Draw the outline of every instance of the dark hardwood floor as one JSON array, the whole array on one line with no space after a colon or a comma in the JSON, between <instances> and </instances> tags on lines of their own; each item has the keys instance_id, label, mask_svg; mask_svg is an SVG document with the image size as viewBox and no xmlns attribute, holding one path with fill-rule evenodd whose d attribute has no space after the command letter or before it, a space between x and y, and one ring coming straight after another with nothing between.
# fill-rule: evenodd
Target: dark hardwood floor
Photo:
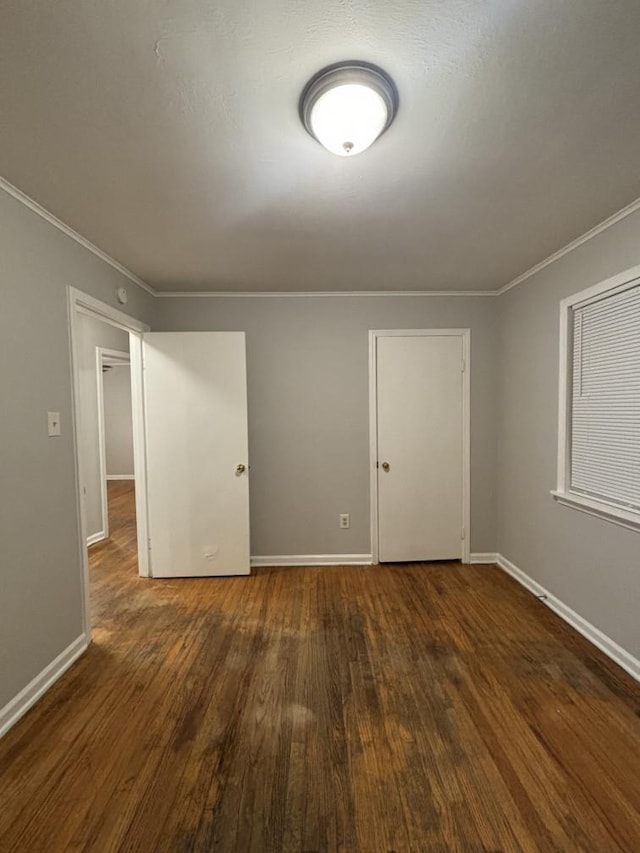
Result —
<instances>
[{"instance_id":1,"label":"dark hardwood floor","mask_svg":"<svg viewBox=\"0 0 640 853\"><path fill-rule=\"evenodd\" d=\"M155 581L137 578L132 484L114 482L110 487L112 540L91 548L94 640L88 651L0 743L0 850L4 851L339 851L596 851L640 851L640 687L497 568L440 564L262 569L249 578Z\"/></svg>"}]
</instances>

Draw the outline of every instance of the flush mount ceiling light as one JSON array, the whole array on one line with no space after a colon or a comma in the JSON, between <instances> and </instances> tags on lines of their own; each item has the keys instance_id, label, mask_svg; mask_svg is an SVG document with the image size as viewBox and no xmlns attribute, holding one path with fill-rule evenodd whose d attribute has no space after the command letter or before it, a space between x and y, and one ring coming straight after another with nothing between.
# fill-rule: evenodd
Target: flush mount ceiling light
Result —
<instances>
[{"instance_id":1,"label":"flush mount ceiling light","mask_svg":"<svg viewBox=\"0 0 640 853\"><path fill-rule=\"evenodd\" d=\"M398 108L398 94L394 83L382 69L364 62L348 61L327 67L314 76L305 87L300 100L300 117L307 131L328 150L340 156L352 156L366 150L392 123Z\"/></svg>"}]
</instances>

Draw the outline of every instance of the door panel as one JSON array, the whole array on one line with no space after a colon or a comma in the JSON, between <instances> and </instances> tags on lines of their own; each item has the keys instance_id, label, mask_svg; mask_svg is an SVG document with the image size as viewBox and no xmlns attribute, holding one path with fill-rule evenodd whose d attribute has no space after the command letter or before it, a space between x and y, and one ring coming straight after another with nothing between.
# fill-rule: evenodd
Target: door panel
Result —
<instances>
[{"instance_id":1,"label":"door panel","mask_svg":"<svg viewBox=\"0 0 640 853\"><path fill-rule=\"evenodd\" d=\"M377 342L378 498L379 555L380 562L420 560L459 559L462 553L463 499L463 383L462 375L463 341L460 335L378 337ZM383 468L383 463L389 463L388 471Z\"/></svg>"},{"instance_id":2,"label":"door panel","mask_svg":"<svg viewBox=\"0 0 640 853\"><path fill-rule=\"evenodd\" d=\"M245 335L239 332L197 332L193 333L149 333L144 335L143 346L147 453L148 508L151 567L153 577L176 577L250 574L247 413ZM245 465L245 471L236 472L237 465Z\"/></svg>"}]
</instances>

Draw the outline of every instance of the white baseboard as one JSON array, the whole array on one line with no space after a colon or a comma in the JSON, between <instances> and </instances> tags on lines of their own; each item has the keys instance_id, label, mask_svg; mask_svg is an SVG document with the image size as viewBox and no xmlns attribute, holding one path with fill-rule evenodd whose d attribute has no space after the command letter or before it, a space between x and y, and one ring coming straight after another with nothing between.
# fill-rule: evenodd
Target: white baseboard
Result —
<instances>
[{"instance_id":1,"label":"white baseboard","mask_svg":"<svg viewBox=\"0 0 640 853\"><path fill-rule=\"evenodd\" d=\"M124 475L106 475L106 481L131 480L135 480L135 475L122 474Z\"/></svg>"},{"instance_id":2,"label":"white baseboard","mask_svg":"<svg viewBox=\"0 0 640 853\"><path fill-rule=\"evenodd\" d=\"M251 556L251 567L298 566L320 566L343 565L372 565L372 554L326 554L324 555L293 555L271 556Z\"/></svg>"},{"instance_id":3,"label":"white baseboard","mask_svg":"<svg viewBox=\"0 0 640 853\"><path fill-rule=\"evenodd\" d=\"M640 661L542 586L502 555L498 554L496 562L501 569L510 575L522 585L543 601L546 605L635 679L640 681Z\"/></svg>"},{"instance_id":4,"label":"white baseboard","mask_svg":"<svg viewBox=\"0 0 640 853\"><path fill-rule=\"evenodd\" d=\"M470 564L493 564L497 563L498 555L497 553L470 553Z\"/></svg>"},{"instance_id":5,"label":"white baseboard","mask_svg":"<svg viewBox=\"0 0 640 853\"><path fill-rule=\"evenodd\" d=\"M22 690L8 703L0 711L0 737L2 737L60 677L88 647L89 643L86 635L82 634L65 649Z\"/></svg>"},{"instance_id":6,"label":"white baseboard","mask_svg":"<svg viewBox=\"0 0 640 853\"><path fill-rule=\"evenodd\" d=\"M91 535L87 537L87 547L92 545L107 538L104 531L99 531L99 532Z\"/></svg>"}]
</instances>

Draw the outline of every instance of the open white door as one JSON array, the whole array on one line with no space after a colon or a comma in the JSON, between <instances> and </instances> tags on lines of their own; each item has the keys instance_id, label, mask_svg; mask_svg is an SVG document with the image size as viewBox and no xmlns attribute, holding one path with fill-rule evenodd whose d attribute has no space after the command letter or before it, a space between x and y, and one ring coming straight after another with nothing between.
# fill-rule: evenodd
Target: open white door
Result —
<instances>
[{"instance_id":1,"label":"open white door","mask_svg":"<svg viewBox=\"0 0 640 853\"><path fill-rule=\"evenodd\" d=\"M378 333L376 357L377 395L377 458L378 532L379 560L383 562L458 559L464 555L465 519L465 463L464 336L456 331L437 330L433 332Z\"/></svg>"},{"instance_id":2,"label":"open white door","mask_svg":"<svg viewBox=\"0 0 640 853\"><path fill-rule=\"evenodd\" d=\"M189 332L185 333L145 333L143 341L147 467L148 515L151 576L156 577L175 577L241 575L250 573L247 408L245 337L243 332Z\"/></svg>"}]
</instances>

